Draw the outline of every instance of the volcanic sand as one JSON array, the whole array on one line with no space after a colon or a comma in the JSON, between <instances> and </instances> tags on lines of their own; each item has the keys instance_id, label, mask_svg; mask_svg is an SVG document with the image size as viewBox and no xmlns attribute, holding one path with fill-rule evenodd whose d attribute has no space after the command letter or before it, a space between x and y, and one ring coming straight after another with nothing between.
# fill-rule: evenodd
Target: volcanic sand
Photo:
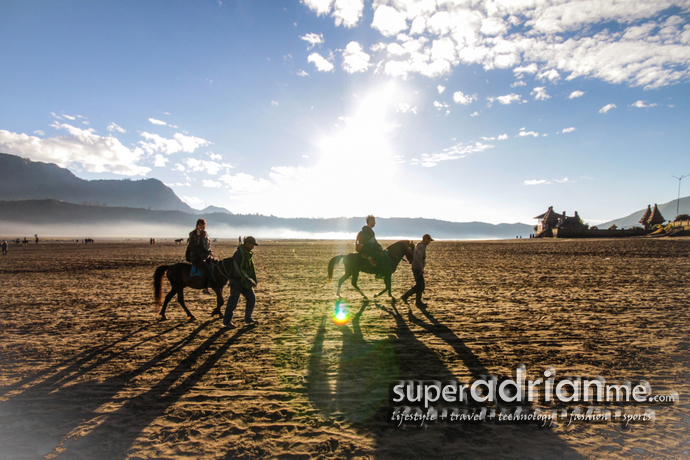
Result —
<instances>
[{"instance_id":1,"label":"volcanic sand","mask_svg":"<svg viewBox=\"0 0 690 460\"><path fill-rule=\"evenodd\" d=\"M254 250L259 281L256 315L259 327L222 330L220 320L209 317L216 298L187 289L185 302L199 320L190 322L174 299L168 309L168 320L159 322L153 302L152 276L156 266L181 261L185 246L131 242L105 242L88 245L51 241L25 247L11 244L9 255L0 258L0 458L13 458L360 458L479 458L677 457L690 454L690 368L688 307L690 239L629 239L625 240L522 240L495 242L433 242L427 250L427 310L372 296L383 288L383 282L363 273L359 285L371 299L365 302L346 282L342 287L351 318L345 326L333 323L336 283L327 283L326 266L331 256L352 251L350 242L264 241ZM487 376L512 377L520 363L532 380L552 366L560 380L566 376L649 383L653 394L679 395L678 403L607 403L598 407L626 413L654 412L654 421L646 423L583 422L543 427L535 422L390 423L389 390L398 379L469 383ZM396 298L414 283L408 264L403 263L392 279ZM542 402L524 409L573 409L589 403L550 404ZM213 245L217 255L230 258L236 245L222 242ZM335 279L344 273L340 264Z\"/></svg>"}]
</instances>

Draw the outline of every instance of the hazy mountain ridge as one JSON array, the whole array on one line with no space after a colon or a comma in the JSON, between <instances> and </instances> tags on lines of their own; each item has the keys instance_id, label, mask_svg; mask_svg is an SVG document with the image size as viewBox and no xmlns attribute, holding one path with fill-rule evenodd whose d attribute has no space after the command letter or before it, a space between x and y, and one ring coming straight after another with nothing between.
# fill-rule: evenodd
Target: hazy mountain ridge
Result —
<instances>
[{"instance_id":1,"label":"hazy mountain ridge","mask_svg":"<svg viewBox=\"0 0 690 460\"><path fill-rule=\"evenodd\" d=\"M680 201L676 199L669 202L658 205L658 208L664 218L668 221L673 221L678 214L690 214L690 196L681 198ZM614 224L620 228L638 226L643 226L638 222L643 216L647 208L644 208L624 217L613 220L599 225L598 228L607 228ZM654 205L653 202L651 205L653 210Z\"/></svg>"},{"instance_id":2,"label":"hazy mountain ridge","mask_svg":"<svg viewBox=\"0 0 690 460\"><path fill-rule=\"evenodd\" d=\"M86 203L93 204L103 204L110 206L182 211L192 213L196 212L180 199L172 190L157 179L131 180L86 180L78 178L68 170L51 163L36 162L13 155L0 153L0 200L34 200L51 199L78 204Z\"/></svg>"},{"instance_id":3,"label":"hazy mountain ridge","mask_svg":"<svg viewBox=\"0 0 690 460\"><path fill-rule=\"evenodd\" d=\"M353 239L364 223L363 217L321 219L299 218L281 218L273 216L228 214L224 213L195 214L178 211L162 211L133 208L80 205L52 200L27 200L23 201L0 201L0 232L10 236L16 233L41 233L56 234L54 228L72 229L80 235L93 234L104 231L110 236L143 236L176 235L183 237L192 230L197 218L202 217L208 221L210 234L214 237L233 237L252 233L260 235L279 237L287 232L294 237L311 237L321 235L352 235ZM379 218L375 229L378 238L391 238L406 237L418 239L426 232L436 238L449 239L511 239L517 236L528 237L532 230L531 226L524 224L491 224L476 222L460 223L418 218Z\"/></svg>"}]
</instances>

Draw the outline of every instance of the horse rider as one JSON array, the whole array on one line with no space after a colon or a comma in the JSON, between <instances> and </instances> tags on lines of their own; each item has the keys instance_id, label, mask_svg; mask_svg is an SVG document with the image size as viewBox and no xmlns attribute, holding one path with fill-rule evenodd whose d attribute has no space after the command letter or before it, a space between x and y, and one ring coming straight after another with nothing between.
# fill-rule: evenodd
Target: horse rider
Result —
<instances>
[{"instance_id":1,"label":"horse rider","mask_svg":"<svg viewBox=\"0 0 690 460\"><path fill-rule=\"evenodd\" d=\"M206 231L206 221L203 219L197 219L196 228L189 233L189 237L187 241L186 260L190 262L195 266L201 270L204 276L206 284L203 293L210 294L208 290L209 284L212 277L212 267L210 264L213 260L213 253L211 249L211 241L209 236Z\"/></svg>"},{"instance_id":2,"label":"horse rider","mask_svg":"<svg viewBox=\"0 0 690 460\"><path fill-rule=\"evenodd\" d=\"M362 227L362 229L358 235L358 241L361 246L360 253L363 257L367 258L372 265L376 266L380 265L383 257L383 249L376 239L373 229L376 223L375 217L369 214L366 218L366 225Z\"/></svg>"}]
</instances>

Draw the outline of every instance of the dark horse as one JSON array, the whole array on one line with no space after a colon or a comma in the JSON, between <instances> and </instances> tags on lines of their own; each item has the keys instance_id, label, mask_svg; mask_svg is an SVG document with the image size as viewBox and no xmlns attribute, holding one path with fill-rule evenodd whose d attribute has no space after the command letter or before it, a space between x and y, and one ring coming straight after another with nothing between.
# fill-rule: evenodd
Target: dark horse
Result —
<instances>
[{"instance_id":1,"label":"dark horse","mask_svg":"<svg viewBox=\"0 0 690 460\"><path fill-rule=\"evenodd\" d=\"M189 311L184 302L184 296L183 291L186 286L195 289L205 289L205 279L201 276L191 276L192 263L178 263L173 265L163 265L158 267L154 274L154 295L156 307L160 307L162 294L162 281L163 275L167 273L167 277L171 285L171 290L166 296L162 306L159 312L163 321L167 318L165 314L168 303L177 294L178 301L186 313L189 319L196 319L194 315ZM224 285L228 282L229 272L232 266L232 258L228 258L216 262L213 267L213 277L209 283L209 287L215 292L217 299L217 304L215 309L211 312L211 316L217 315L222 316L220 309L223 304L222 292Z\"/></svg>"},{"instance_id":2,"label":"dark horse","mask_svg":"<svg viewBox=\"0 0 690 460\"><path fill-rule=\"evenodd\" d=\"M377 274L378 267L373 266L370 261L358 253L351 253L346 255L339 255L334 257L329 261L328 268L328 280L332 280L334 268L342 258L345 269L345 274L339 279L338 284L337 294L340 298L340 288L344 281L352 276L351 285L366 299L366 295L358 288L357 284L359 273L362 272L373 274ZM396 269L401 260L405 257L409 263L412 263L414 252L414 244L410 241L402 240L393 244L386 248L389 257L392 263L392 272L383 274L384 276L385 288L374 297L377 297L387 291L390 297L393 297L391 291L391 275Z\"/></svg>"}]
</instances>

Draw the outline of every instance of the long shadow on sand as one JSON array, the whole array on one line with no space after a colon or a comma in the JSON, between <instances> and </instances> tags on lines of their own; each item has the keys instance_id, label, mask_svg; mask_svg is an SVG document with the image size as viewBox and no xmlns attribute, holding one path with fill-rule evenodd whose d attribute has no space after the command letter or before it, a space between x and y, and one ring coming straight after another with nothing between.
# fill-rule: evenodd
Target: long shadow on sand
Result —
<instances>
[{"instance_id":1,"label":"long shadow on sand","mask_svg":"<svg viewBox=\"0 0 690 460\"><path fill-rule=\"evenodd\" d=\"M390 385L399 380L438 380L442 382L457 380L453 373L440 358L438 352L420 340L419 332L413 331L395 305L387 307L375 302L374 306L390 314L396 322L388 338L377 342L368 342L359 328L359 317L369 304L365 303L352 321L352 331L341 329L343 342L334 392L330 383L329 364L323 359L326 335L325 315L317 332L308 369L307 390L313 404L322 411L323 415L332 417L343 416L357 429L376 440L376 458L478 458L543 458L547 457L580 458L582 457L549 428L542 429L536 424L500 424L492 422L439 423L425 426L413 425L398 426L387 421L389 415L388 394ZM426 316L430 324L409 313L409 317L412 323L422 326L425 334L434 334L451 346L475 379L490 375L489 370L464 342L449 328L441 324L426 311ZM372 365L364 365L367 358Z\"/></svg>"},{"instance_id":2,"label":"long shadow on sand","mask_svg":"<svg viewBox=\"0 0 690 460\"><path fill-rule=\"evenodd\" d=\"M150 359L136 368L98 383L91 381L76 381L81 377L87 377L96 367L105 365L117 355L132 350L143 343L173 331L182 325L174 326L118 352L110 351L113 344L93 350L63 370L0 404L0 413L5 421L0 428L0 439L11 441L2 443L0 453L9 458L46 456L44 458L124 458L140 433L178 400L212 368L228 349L245 331L240 330L225 340L211 356L198 363L204 353L224 336L223 330L219 330L190 351L184 351L213 321L206 321ZM137 378L163 364L165 360L173 357L183 352L187 356L161 378L155 378L157 383L136 397L117 399L118 393L136 385ZM104 404L116 405L125 400L120 407L111 412L99 410ZM193 371L187 377L179 381L188 371ZM106 351L103 357L98 350ZM114 439L111 433L118 433Z\"/></svg>"}]
</instances>

